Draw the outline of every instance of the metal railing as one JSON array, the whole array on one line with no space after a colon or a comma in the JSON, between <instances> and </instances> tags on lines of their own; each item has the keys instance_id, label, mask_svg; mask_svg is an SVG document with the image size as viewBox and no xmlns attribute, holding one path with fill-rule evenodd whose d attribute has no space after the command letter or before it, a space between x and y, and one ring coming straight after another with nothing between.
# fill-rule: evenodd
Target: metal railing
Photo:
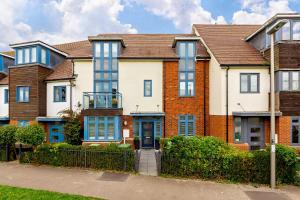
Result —
<instances>
[{"instance_id":1,"label":"metal railing","mask_svg":"<svg viewBox=\"0 0 300 200\"><path fill-rule=\"evenodd\" d=\"M108 92L84 92L83 95L83 109L89 109L108 108L122 108L122 94L118 92L106 93Z\"/></svg>"}]
</instances>

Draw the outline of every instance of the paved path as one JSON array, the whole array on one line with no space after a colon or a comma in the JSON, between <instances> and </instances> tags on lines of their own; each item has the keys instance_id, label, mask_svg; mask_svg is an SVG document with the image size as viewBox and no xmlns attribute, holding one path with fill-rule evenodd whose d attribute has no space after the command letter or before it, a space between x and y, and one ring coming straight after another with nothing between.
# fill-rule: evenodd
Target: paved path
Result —
<instances>
[{"instance_id":1,"label":"paved path","mask_svg":"<svg viewBox=\"0 0 300 200\"><path fill-rule=\"evenodd\" d=\"M139 169L139 174L144 175L152 176L156 176L158 175L157 170L156 159L155 154L155 150L153 149L142 149L141 152L140 156Z\"/></svg>"},{"instance_id":2,"label":"paved path","mask_svg":"<svg viewBox=\"0 0 300 200\"><path fill-rule=\"evenodd\" d=\"M299 200L300 194L300 188L290 186L275 190L272 190L266 187L258 188L248 185L228 184L224 184L206 181L169 179L165 178L149 176L133 175L127 175L121 174L121 178L114 174L105 173L97 171L76 169L59 168L44 166L21 165L16 162L9 163L0 163L0 184L29 188L42 189L53 191L90 196L99 197L112 200L154 200L161 199L168 200L177 200L181 199L196 200L253 200L248 194L250 191L250 196L255 194L259 196L264 196L263 200L268 200L268 194L273 194L273 200L286 199Z\"/></svg>"}]
</instances>

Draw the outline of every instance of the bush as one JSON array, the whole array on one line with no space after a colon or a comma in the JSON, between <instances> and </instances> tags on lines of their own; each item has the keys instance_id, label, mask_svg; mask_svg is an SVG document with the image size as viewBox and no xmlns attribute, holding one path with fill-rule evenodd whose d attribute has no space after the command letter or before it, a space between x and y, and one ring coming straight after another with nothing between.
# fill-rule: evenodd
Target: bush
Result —
<instances>
[{"instance_id":1,"label":"bush","mask_svg":"<svg viewBox=\"0 0 300 200\"><path fill-rule=\"evenodd\" d=\"M16 135L17 127L12 125L5 125L7 126L0 127L0 146L8 144L11 145L15 143L16 141Z\"/></svg>"},{"instance_id":2,"label":"bush","mask_svg":"<svg viewBox=\"0 0 300 200\"><path fill-rule=\"evenodd\" d=\"M269 183L270 177L270 148L261 151L245 152L239 150L214 137L182 137L178 136L164 141L164 147L162 157L162 173L177 176L190 176L202 178L224 179L224 178L232 181L245 182ZM295 181L296 173L296 153L294 149L281 145L277 145L276 156L276 167L277 183L292 183Z\"/></svg>"},{"instance_id":3,"label":"bush","mask_svg":"<svg viewBox=\"0 0 300 200\"><path fill-rule=\"evenodd\" d=\"M75 119L67 121L65 125L64 126L64 130L65 140L68 144L75 145L80 145L81 143L81 139L80 135L81 127L80 121L76 120L78 119Z\"/></svg>"},{"instance_id":4,"label":"bush","mask_svg":"<svg viewBox=\"0 0 300 200\"><path fill-rule=\"evenodd\" d=\"M44 164L56 166L77 167L84 167L98 169L105 169L123 171L133 171L135 162L134 153L130 146L122 147L121 148L116 144L112 144L105 146L77 146L64 143L58 144L43 144L38 146L34 152L27 152L21 155L20 163L27 163Z\"/></svg>"},{"instance_id":5,"label":"bush","mask_svg":"<svg viewBox=\"0 0 300 200\"><path fill-rule=\"evenodd\" d=\"M18 142L22 143L35 146L42 144L45 138L45 134L44 130L41 126L37 125L30 125L22 127L21 127L17 129L16 136Z\"/></svg>"}]
</instances>

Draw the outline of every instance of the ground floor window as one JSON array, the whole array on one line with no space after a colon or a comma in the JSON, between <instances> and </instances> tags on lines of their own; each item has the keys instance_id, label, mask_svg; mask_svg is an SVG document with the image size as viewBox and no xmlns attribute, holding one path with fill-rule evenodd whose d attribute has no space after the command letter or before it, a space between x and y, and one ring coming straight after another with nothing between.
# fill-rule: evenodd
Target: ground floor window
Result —
<instances>
[{"instance_id":1,"label":"ground floor window","mask_svg":"<svg viewBox=\"0 0 300 200\"><path fill-rule=\"evenodd\" d=\"M119 140L120 138L120 120L118 116L85 116L84 121L85 126L84 129L84 137L86 141L90 141L109 140Z\"/></svg>"},{"instance_id":2,"label":"ground floor window","mask_svg":"<svg viewBox=\"0 0 300 200\"><path fill-rule=\"evenodd\" d=\"M192 115L179 115L178 120L178 134L181 135L186 136L190 136L195 135L195 117Z\"/></svg>"},{"instance_id":3,"label":"ground floor window","mask_svg":"<svg viewBox=\"0 0 300 200\"><path fill-rule=\"evenodd\" d=\"M300 138L299 129L300 121L300 117L292 117L291 132L291 143L294 145L300 145Z\"/></svg>"}]
</instances>

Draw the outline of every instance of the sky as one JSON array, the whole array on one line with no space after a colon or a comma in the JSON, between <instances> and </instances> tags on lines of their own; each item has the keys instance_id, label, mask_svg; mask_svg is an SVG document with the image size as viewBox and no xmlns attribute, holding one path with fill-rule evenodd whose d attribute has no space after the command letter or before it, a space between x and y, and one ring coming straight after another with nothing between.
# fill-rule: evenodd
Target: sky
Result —
<instances>
[{"instance_id":1,"label":"sky","mask_svg":"<svg viewBox=\"0 0 300 200\"><path fill-rule=\"evenodd\" d=\"M0 9L0 51L9 50L9 44L26 41L41 40L49 44L56 44L87 39L87 36L96 35L100 33L190 33L192 24L261 24L277 13L290 12L300 12L300 0L1 0Z\"/></svg>"}]
</instances>

